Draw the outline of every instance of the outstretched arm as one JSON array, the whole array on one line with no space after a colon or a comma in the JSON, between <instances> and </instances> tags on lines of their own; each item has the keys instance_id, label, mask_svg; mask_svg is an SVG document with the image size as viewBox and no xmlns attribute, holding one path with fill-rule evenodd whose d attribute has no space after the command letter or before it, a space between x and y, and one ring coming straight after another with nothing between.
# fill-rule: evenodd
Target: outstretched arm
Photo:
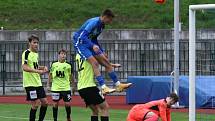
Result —
<instances>
[{"instance_id":1,"label":"outstretched arm","mask_svg":"<svg viewBox=\"0 0 215 121\"><path fill-rule=\"evenodd\" d=\"M162 105L159 105L159 109L160 117L162 121L168 121L167 118L166 106L164 104L160 104Z\"/></svg>"}]
</instances>

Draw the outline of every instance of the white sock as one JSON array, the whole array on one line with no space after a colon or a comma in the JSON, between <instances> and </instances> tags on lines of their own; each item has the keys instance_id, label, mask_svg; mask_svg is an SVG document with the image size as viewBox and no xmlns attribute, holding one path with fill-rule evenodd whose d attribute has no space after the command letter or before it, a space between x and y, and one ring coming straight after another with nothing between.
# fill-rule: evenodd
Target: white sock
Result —
<instances>
[{"instance_id":1,"label":"white sock","mask_svg":"<svg viewBox=\"0 0 215 121\"><path fill-rule=\"evenodd\" d=\"M100 87L103 89L107 86L104 84Z\"/></svg>"},{"instance_id":2,"label":"white sock","mask_svg":"<svg viewBox=\"0 0 215 121\"><path fill-rule=\"evenodd\" d=\"M118 81L114 84L117 86L121 84L120 81Z\"/></svg>"}]
</instances>

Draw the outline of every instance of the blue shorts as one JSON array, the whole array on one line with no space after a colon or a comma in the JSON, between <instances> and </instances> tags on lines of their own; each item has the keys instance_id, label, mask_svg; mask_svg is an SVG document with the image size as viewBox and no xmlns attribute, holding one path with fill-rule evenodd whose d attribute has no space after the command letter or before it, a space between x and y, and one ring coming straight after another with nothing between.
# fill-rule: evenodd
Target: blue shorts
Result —
<instances>
[{"instance_id":1,"label":"blue shorts","mask_svg":"<svg viewBox=\"0 0 215 121\"><path fill-rule=\"evenodd\" d=\"M78 44L74 46L75 50L75 51L82 57L80 58L85 60L92 56L98 55L103 53L104 51L101 47L100 49L101 52L100 53L96 53L92 50L94 49L90 49L86 46L88 45L82 44L78 43L80 44Z\"/></svg>"}]
</instances>

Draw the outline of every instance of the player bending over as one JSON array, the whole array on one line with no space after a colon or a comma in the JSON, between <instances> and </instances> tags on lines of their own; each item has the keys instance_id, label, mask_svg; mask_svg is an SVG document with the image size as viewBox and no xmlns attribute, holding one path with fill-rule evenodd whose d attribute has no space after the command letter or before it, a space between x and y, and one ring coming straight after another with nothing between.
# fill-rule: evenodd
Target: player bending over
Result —
<instances>
[{"instance_id":1,"label":"player bending over","mask_svg":"<svg viewBox=\"0 0 215 121\"><path fill-rule=\"evenodd\" d=\"M109 107L107 102L106 102L104 97L101 92L99 88L97 88L94 77L94 74L93 69L91 65L88 61L84 60L83 61L78 53L76 56L76 60L78 67L78 91L80 95L84 101L86 105L86 106L90 108L92 112L91 117L91 121L99 121L98 117L100 111L101 121L109 121Z\"/></svg>"},{"instance_id":2,"label":"player bending over","mask_svg":"<svg viewBox=\"0 0 215 121\"><path fill-rule=\"evenodd\" d=\"M38 61L38 57L39 57L37 52L38 50L39 39L36 35L32 35L28 38L29 44L29 49L25 50L22 55L22 60L23 78L23 87L25 88L27 95L27 101L31 101L30 102L32 106L30 112L29 121L35 121L37 109L40 105L41 104L39 116L39 120L37 121L43 121L46 113L48 103L46 97L45 91L42 85L40 75L46 73L48 70L46 66L39 66Z\"/></svg>"},{"instance_id":3,"label":"player bending over","mask_svg":"<svg viewBox=\"0 0 215 121\"><path fill-rule=\"evenodd\" d=\"M113 67L118 66L117 64L111 64L103 50L99 44L97 40L97 38L105 27L106 24L111 24L113 17L114 19L114 15L112 11L108 9L106 9L102 14L100 17L95 17L87 20L81 27L77 32L75 32L73 37L74 41L74 45L76 52L80 55L82 59L86 60L92 65L93 69L96 79L101 87L104 94L105 93L110 93L116 91L122 91L127 88L132 84L130 83L124 84L120 83L116 74L114 70L113 71ZM99 68L99 64L105 67L105 69L108 73L109 76L113 81L116 87L116 89L112 89L106 86L104 78L101 74Z\"/></svg>"},{"instance_id":4,"label":"player bending over","mask_svg":"<svg viewBox=\"0 0 215 121\"><path fill-rule=\"evenodd\" d=\"M127 121L158 121L159 117L160 117L162 121L171 121L171 110L170 112L171 105L174 105L177 101L178 103L179 98L175 93L171 93L166 99L156 100L158 101L152 101L148 103L144 104L138 104L133 107L129 112L127 119Z\"/></svg>"},{"instance_id":5,"label":"player bending over","mask_svg":"<svg viewBox=\"0 0 215 121\"><path fill-rule=\"evenodd\" d=\"M71 105L70 101L71 101L70 81L71 81L73 86L74 86L74 81L72 73L72 66L70 63L66 62L66 50L62 49L58 52L58 61L53 62L51 66L51 67L47 84L47 88L50 89L50 83L52 84L51 87L52 96L53 104L53 115L54 121L57 121L58 111L58 105L60 100L63 99L63 100L65 104L65 108L67 116L67 121L71 121L71 116L70 118L71 112Z\"/></svg>"}]
</instances>

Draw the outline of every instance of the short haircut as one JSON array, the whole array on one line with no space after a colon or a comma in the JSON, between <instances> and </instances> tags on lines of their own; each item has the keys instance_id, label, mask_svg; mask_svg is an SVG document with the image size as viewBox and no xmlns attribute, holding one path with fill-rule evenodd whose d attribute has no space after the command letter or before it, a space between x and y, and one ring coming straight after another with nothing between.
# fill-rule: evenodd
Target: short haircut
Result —
<instances>
[{"instance_id":1,"label":"short haircut","mask_svg":"<svg viewBox=\"0 0 215 121\"><path fill-rule=\"evenodd\" d=\"M114 18L115 16L113 12L111 12L113 11L109 9L105 9L102 14L102 16L105 16Z\"/></svg>"},{"instance_id":2,"label":"short haircut","mask_svg":"<svg viewBox=\"0 0 215 121\"><path fill-rule=\"evenodd\" d=\"M64 49L60 49L58 52L59 55L61 52L66 53L68 52Z\"/></svg>"},{"instance_id":3,"label":"short haircut","mask_svg":"<svg viewBox=\"0 0 215 121\"><path fill-rule=\"evenodd\" d=\"M31 40L38 40L39 42L39 37L37 35L33 34L32 35L28 37L28 41L31 42L33 41Z\"/></svg>"},{"instance_id":4,"label":"short haircut","mask_svg":"<svg viewBox=\"0 0 215 121\"><path fill-rule=\"evenodd\" d=\"M179 100L179 98L177 94L175 93L171 93L169 97L171 98L176 102L180 101Z\"/></svg>"}]
</instances>

